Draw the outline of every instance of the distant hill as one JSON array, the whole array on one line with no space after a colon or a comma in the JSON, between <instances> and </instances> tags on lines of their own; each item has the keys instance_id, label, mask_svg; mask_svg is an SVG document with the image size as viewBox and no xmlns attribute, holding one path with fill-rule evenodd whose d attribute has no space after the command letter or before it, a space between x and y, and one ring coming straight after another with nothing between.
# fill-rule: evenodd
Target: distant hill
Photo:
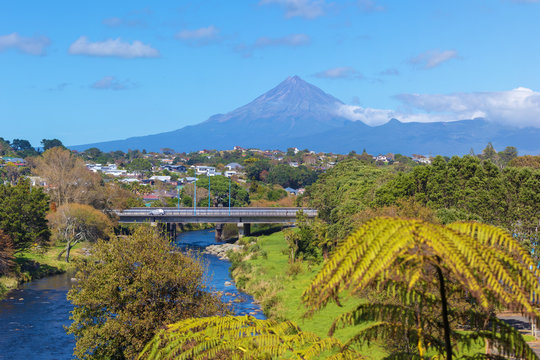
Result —
<instances>
[{"instance_id":1,"label":"distant hill","mask_svg":"<svg viewBox=\"0 0 540 360\"><path fill-rule=\"evenodd\" d=\"M490 140L497 149L515 145L523 153L540 153L540 128L519 129L500 125L481 119L428 123L402 123L394 119L383 125L372 127L360 121L351 121L337 114L337 110L343 103L338 99L296 76L288 78L277 86L248 104L226 114L218 114L201 123L169 132L100 143L71 146L72 149L80 151L93 147L106 151L135 149L155 151L168 147L180 152L186 152L204 149L232 149L234 145L266 149L285 149L289 147L307 148L311 150L340 153L346 153L352 150L361 151L365 148L370 153L398 152L404 154L418 153L423 154L461 155L469 152L471 148L479 153Z\"/></svg>"}]
</instances>

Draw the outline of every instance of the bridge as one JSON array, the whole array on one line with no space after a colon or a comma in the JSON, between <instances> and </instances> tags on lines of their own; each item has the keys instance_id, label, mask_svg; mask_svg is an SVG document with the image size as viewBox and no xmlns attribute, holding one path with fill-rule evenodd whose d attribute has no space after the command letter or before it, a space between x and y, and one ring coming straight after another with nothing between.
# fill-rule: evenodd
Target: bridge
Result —
<instances>
[{"instance_id":1,"label":"bridge","mask_svg":"<svg viewBox=\"0 0 540 360\"><path fill-rule=\"evenodd\" d=\"M221 240L222 236L223 223L237 223L240 236L249 235L251 224L260 223L269 223L292 224L296 222L297 214L301 209L306 217L313 218L317 216L317 210L306 208L222 208L218 207L215 208L133 208L120 211L116 211L120 223L140 223L144 222L161 223L166 224L167 231L176 232L174 224L191 223L216 223L216 239Z\"/></svg>"}]
</instances>

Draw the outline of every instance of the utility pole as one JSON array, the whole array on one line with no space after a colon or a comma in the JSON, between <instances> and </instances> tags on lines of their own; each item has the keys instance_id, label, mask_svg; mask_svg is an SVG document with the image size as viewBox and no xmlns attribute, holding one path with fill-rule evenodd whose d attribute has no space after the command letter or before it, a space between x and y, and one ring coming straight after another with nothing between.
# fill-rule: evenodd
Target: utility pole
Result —
<instances>
[{"instance_id":1,"label":"utility pole","mask_svg":"<svg viewBox=\"0 0 540 360\"><path fill-rule=\"evenodd\" d=\"M194 191L194 215L196 215L197 198L196 196L197 190L196 186L197 178L196 168L195 170L195 174Z\"/></svg>"},{"instance_id":2,"label":"utility pole","mask_svg":"<svg viewBox=\"0 0 540 360\"><path fill-rule=\"evenodd\" d=\"M231 214L231 179L229 176L229 217Z\"/></svg>"},{"instance_id":3,"label":"utility pole","mask_svg":"<svg viewBox=\"0 0 540 360\"><path fill-rule=\"evenodd\" d=\"M180 206L180 190L181 186L179 185L177 185L177 207L179 210Z\"/></svg>"},{"instance_id":4,"label":"utility pole","mask_svg":"<svg viewBox=\"0 0 540 360\"><path fill-rule=\"evenodd\" d=\"M211 202L211 191L210 193L211 187L210 180L210 176L208 173L208 208L210 208Z\"/></svg>"}]
</instances>

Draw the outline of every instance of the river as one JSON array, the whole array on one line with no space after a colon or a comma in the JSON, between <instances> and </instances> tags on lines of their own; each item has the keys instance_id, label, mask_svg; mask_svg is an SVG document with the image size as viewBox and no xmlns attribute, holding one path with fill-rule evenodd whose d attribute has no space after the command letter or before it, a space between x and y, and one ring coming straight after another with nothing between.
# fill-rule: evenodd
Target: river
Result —
<instances>
[{"instance_id":1,"label":"river","mask_svg":"<svg viewBox=\"0 0 540 360\"><path fill-rule=\"evenodd\" d=\"M70 325L69 316L73 306L66 300L66 295L72 284L72 274L61 274L24 284L8 294L8 298L0 302L0 360L41 359L46 360L71 359L75 342L73 336L67 335L64 330L64 326ZM231 281L229 270L230 265L228 261L219 260L216 256L205 254L201 256L207 267L208 285L218 291L223 292L223 301L230 302L235 313L239 315L251 314L258 318L264 318L258 305L254 303L251 296L239 292ZM213 231L207 230L182 233L177 237L176 244L182 249L203 250L206 246L216 244Z\"/></svg>"}]
</instances>

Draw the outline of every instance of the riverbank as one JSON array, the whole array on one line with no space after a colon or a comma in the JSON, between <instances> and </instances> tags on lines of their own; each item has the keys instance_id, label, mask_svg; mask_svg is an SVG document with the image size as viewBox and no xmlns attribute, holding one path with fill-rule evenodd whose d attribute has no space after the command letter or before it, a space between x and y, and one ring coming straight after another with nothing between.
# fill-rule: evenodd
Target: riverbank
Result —
<instances>
[{"instance_id":1,"label":"riverbank","mask_svg":"<svg viewBox=\"0 0 540 360\"><path fill-rule=\"evenodd\" d=\"M257 237L243 238L241 242L245 244L243 252L229 254L232 265L232 276L240 290L253 296L260 304L266 316L271 319L290 320L295 322L305 331L311 331L322 337L326 337L333 322L339 315L355 308L361 299L344 298L340 307L333 303L328 304L325 308L317 312L311 318L305 318L306 309L301 300L302 294L322 267L322 264L318 264L306 262L298 262L293 265L289 264L287 243L281 231L270 235ZM366 358L376 360L381 359L388 355L382 345L373 342L358 349ZM350 327L336 331L334 336L342 341L350 339L363 327L370 325L368 323L355 327ZM483 348L484 344L477 344L468 351L476 351Z\"/></svg>"},{"instance_id":2,"label":"riverbank","mask_svg":"<svg viewBox=\"0 0 540 360\"><path fill-rule=\"evenodd\" d=\"M15 255L15 268L12 274L8 276L0 276L0 301L12 290L18 287L20 284L45 277L64 273L73 267L72 262L67 263L64 259L58 260L58 256L65 247L61 245L59 246L53 246L43 251L39 249L30 249ZM75 258L85 255L90 245L87 243L79 243L71 250L70 261Z\"/></svg>"}]
</instances>

